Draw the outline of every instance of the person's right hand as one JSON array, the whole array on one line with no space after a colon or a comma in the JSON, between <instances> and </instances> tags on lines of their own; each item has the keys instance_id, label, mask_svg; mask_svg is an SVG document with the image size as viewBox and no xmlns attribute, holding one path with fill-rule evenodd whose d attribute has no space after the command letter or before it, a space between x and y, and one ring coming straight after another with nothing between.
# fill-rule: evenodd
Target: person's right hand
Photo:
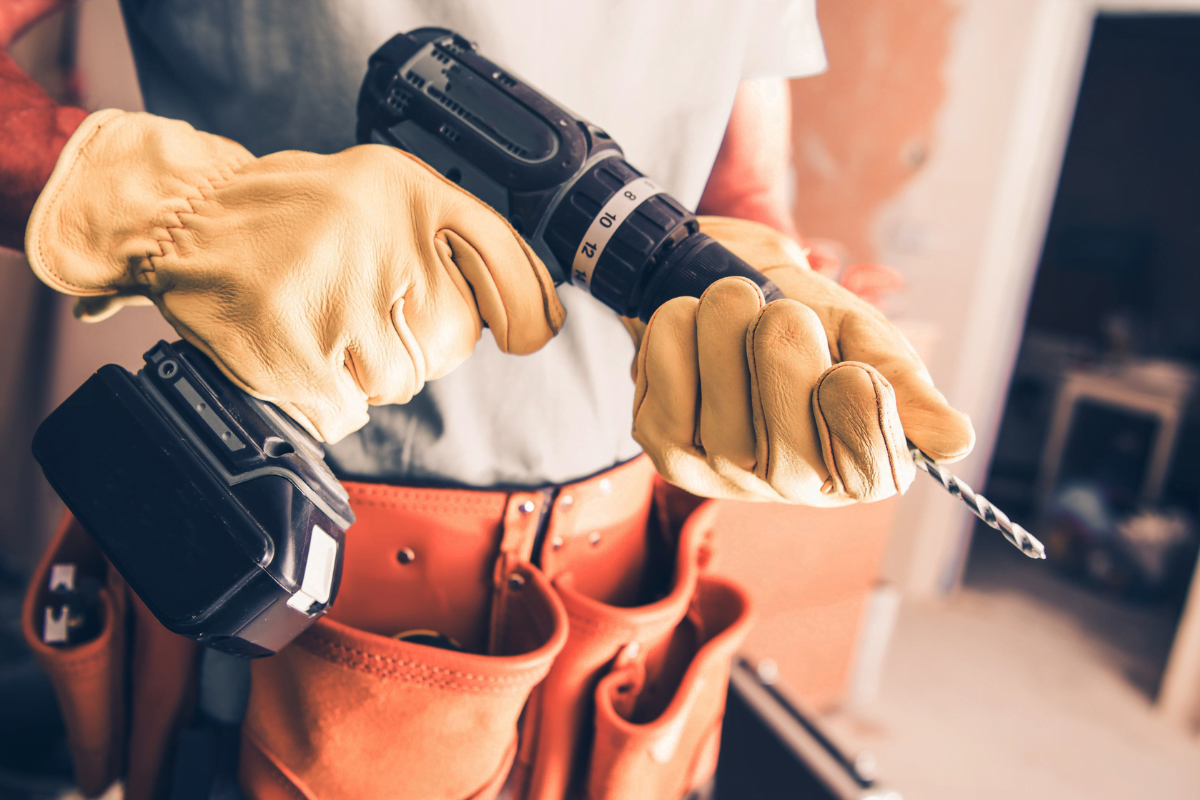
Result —
<instances>
[{"instance_id":1,"label":"person's right hand","mask_svg":"<svg viewBox=\"0 0 1200 800\"><path fill-rule=\"evenodd\" d=\"M85 318L102 319L126 302L152 301L181 336L207 353L228 377L255 396L275 403L325 442L337 441L367 422L367 404L405 403L429 380L446 374L470 355L485 323L505 353L535 352L561 328L565 314L544 265L500 215L414 158L390 146L364 145L331 156L286 151L258 158L232 141L154 115L108 110L90 115L68 142L32 213L26 235L26 254L37 276L56 290L81 297L76 313Z\"/></svg>"},{"instance_id":2,"label":"person's right hand","mask_svg":"<svg viewBox=\"0 0 1200 800\"><path fill-rule=\"evenodd\" d=\"M936 387L916 351L882 313L842 287L811 270L797 243L766 225L739 219L700 217L700 228L777 285L786 297L767 304L759 287L743 277L728 277L713 283L700 298L678 297L663 303L646 326L626 323L639 342L633 433L666 480L695 494L710 497L793 503L828 507L882 499L908 490L916 471L905 439L939 462L952 462L969 454L975 442L970 418L950 405Z\"/></svg>"}]
</instances>

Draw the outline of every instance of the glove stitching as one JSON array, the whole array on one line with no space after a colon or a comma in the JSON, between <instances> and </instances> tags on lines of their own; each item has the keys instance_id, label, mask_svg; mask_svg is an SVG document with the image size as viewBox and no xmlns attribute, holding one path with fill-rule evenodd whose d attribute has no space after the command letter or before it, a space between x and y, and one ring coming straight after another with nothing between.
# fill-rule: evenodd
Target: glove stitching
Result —
<instances>
[{"instance_id":1,"label":"glove stitching","mask_svg":"<svg viewBox=\"0 0 1200 800\"><path fill-rule=\"evenodd\" d=\"M79 146L67 172L58 183L50 199L46 213L41 218L42 223L51 216L58 207L61 196L84 160L88 148L99 134L107 119L104 119L88 132L85 139ZM120 288L112 288L98 291L93 288L84 286L68 280L52 267L47 266L48 260L44 250L45 246L39 233L37 256L41 266L62 285L81 293L77 296L111 296L120 294ZM217 165L217 175L221 182L229 182L239 165ZM193 204L194 200L207 200L201 188L197 185L196 190L199 198L181 197L191 213L196 214ZM148 254L144 259L151 266L129 276L135 280L141 275L156 272L152 259L156 255ZM177 226L164 226L167 231L174 229L186 230L186 227L179 218L179 212L173 212L173 216L181 223ZM217 190L216 182L206 176L202 176L212 191ZM166 240L158 239L159 251L156 257L164 257L162 246ZM169 238L172 243L178 245L173 236L169 234ZM222 166L228 171L227 175L221 173Z\"/></svg>"},{"instance_id":2,"label":"glove stitching","mask_svg":"<svg viewBox=\"0 0 1200 800\"><path fill-rule=\"evenodd\" d=\"M168 232L168 239L155 239L160 248L158 254L150 254L145 257L150 266L133 276L134 278L151 273L156 273L156 266L153 262L153 258L167 258L163 246L168 240L178 249L179 243L171 231L185 231L189 229L181 217L182 213L189 213L195 216L200 216L193 205L197 201L209 201L209 197L206 197L202 186L194 185L195 192L198 197L190 197L184 194L179 197L187 206L188 212L175 211L171 213L179 225L165 225L164 229ZM227 184L232 178L237 166L217 165L217 181L205 175L200 176L207 184L210 195L218 190L218 181L222 184ZM220 173L222 166L228 168L228 175Z\"/></svg>"},{"instance_id":3,"label":"glove stitching","mask_svg":"<svg viewBox=\"0 0 1200 800\"><path fill-rule=\"evenodd\" d=\"M465 679L489 683L521 685L529 682L529 676L483 676L475 674L377 654L331 640L315 633L312 637L324 647L340 650L350 654L354 654L368 661L375 661L393 665L412 668L419 671L427 671L435 673L442 673ZM353 666L353 662L334 656L335 660L348 666Z\"/></svg>"}]
</instances>

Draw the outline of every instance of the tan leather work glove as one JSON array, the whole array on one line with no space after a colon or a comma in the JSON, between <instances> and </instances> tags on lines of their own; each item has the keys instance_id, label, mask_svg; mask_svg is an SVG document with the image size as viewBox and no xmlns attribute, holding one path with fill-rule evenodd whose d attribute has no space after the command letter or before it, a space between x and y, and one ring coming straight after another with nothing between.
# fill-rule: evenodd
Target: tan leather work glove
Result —
<instances>
[{"instance_id":1,"label":"tan leather work glove","mask_svg":"<svg viewBox=\"0 0 1200 800\"><path fill-rule=\"evenodd\" d=\"M68 142L27 226L26 253L36 274L51 287L82 298L76 312L86 318L102 318L132 298L149 298L183 337L204 351L235 383L257 397L274 402L324 441L336 442L367 422L367 404L406 403L427 381L448 373L471 353L485 323L504 352L523 354L537 350L559 330L566 316L543 264L500 215L414 158L392 148L368 144L330 156L288 151L257 158L239 144L154 115L108 110L90 115Z\"/></svg>"},{"instance_id":2,"label":"tan leather work glove","mask_svg":"<svg viewBox=\"0 0 1200 800\"><path fill-rule=\"evenodd\" d=\"M940 462L963 458L975 443L969 418L946 403L910 343L879 311L831 281L810 270L797 243L763 224L725 218L701 217L701 229L775 282L789 299L766 304L758 287L742 277L719 280L700 298L675 298L658 309L647 326L626 322L640 343L635 370L636 385L633 434L667 480L696 494L712 497L781 501L824 507L881 499L906 490L915 474L905 437Z\"/></svg>"}]
</instances>

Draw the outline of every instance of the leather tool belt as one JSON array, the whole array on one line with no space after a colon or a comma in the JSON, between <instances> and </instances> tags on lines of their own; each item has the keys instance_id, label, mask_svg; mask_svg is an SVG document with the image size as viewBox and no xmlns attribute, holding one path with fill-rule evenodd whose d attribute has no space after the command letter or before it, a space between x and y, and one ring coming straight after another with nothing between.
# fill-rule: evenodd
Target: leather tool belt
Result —
<instances>
[{"instance_id":1,"label":"leather tool belt","mask_svg":"<svg viewBox=\"0 0 1200 800\"><path fill-rule=\"evenodd\" d=\"M519 800L681 798L714 773L731 658L751 623L746 592L724 579L706 574L715 506L664 484L644 456L581 482L546 490L485 491L345 483L358 522L348 531L341 591L329 614L276 656L253 661L249 703L242 723L238 783L251 800L412 798L446 800L504 797ZM56 687L81 789L91 796L123 777L127 800L161 799L170 788L169 755L195 710L197 645L162 628L104 559L75 520L68 515L44 558L25 600L25 638ZM51 563L71 561L108 575L101 593L102 632L87 643L59 649L42 644L37 629ZM394 638L410 631L434 631L458 650Z\"/></svg>"}]
</instances>

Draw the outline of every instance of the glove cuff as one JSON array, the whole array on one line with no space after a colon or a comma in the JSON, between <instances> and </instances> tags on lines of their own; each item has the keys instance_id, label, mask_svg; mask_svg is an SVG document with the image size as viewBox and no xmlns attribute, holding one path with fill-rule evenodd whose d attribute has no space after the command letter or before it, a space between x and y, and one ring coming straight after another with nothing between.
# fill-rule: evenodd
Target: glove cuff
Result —
<instances>
[{"instance_id":1,"label":"glove cuff","mask_svg":"<svg viewBox=\"0 0 1200 800\"><path fill-rule=\"evenodd\" d=\"M173 232L184 227L183 217L215 186L227 180L236 169L255 159L244 147L222 137L197 131L189 124L148 114L109 109L89 115L68 141L34 207L26 231L25 252L36 276L61 293L79 296L111 295L140 289L154 270L154 258L163 256L164 245L172 242Z\"/></svg>"}]
</instances>

